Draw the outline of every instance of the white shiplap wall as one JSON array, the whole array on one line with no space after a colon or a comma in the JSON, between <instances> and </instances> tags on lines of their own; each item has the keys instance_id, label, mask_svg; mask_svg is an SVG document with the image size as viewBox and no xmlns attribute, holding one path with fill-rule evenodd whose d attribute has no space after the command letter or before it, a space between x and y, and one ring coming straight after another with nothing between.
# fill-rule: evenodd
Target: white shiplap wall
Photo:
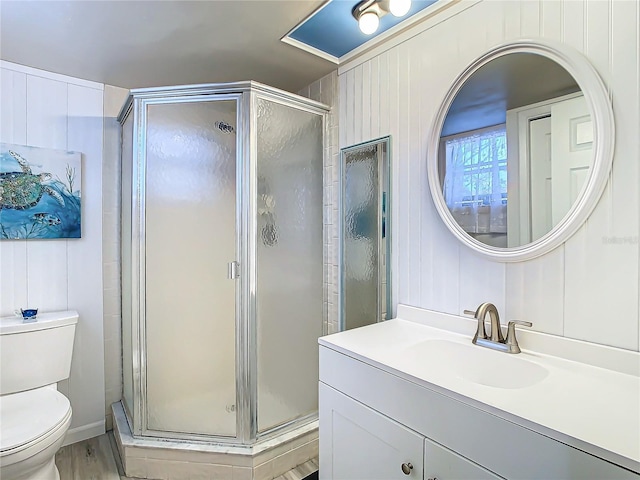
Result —
<instances>
[{"instance_id":1,"label":"white shiplap wall","mask_svg":"<svg viewBox=\"0 0 640 480\"><path fill-rule=\"evenodd\" d=\"M7 240L0 242L0 316L12 315L13 309L23 307L38 307L41 311L78 310L80 317L76 332L70 379L59 384L59 389L69 397L73 408L72 424L67 437L67 443L104 433L105 413L104 350L103 335L102 224L103 97L103 85L38 70L2 61L0 65L0 141L9 143L82 152L82 238L66 240Z\"/></svg>"},{"instance_id":2,"label":"white shiplap wall","mask_svg":"<svg viewBox=\"0 0 640 480\"><path fill-rule=\"evenodd\" d=\"M535 330L633 350L639 350L640 196L640 73L639 44L640 4L636 1L614 0L570 0L508 1L487 0L479 2L462 2L339 68L340 148L389 134L392 138L393 198L393 245L392 262L394 302L457 314L486 300L495 303L505 320L517 318L533 321ZM595 210L581 230L555 251L535 260L513 264L498 263L478 256L462 245L444 227L429 196L426 168L426 142L437 108L456 76L475 58L499 43L522 37L540 37L563 42L583 53L599 72L612 100L616 126L616 149L610 181Z\"/></svg>"}]
</instances>

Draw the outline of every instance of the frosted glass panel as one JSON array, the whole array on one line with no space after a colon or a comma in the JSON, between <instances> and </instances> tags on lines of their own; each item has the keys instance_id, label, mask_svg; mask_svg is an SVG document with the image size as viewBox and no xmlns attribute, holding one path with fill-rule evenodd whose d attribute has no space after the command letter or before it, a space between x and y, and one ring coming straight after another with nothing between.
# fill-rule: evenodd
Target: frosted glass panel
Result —
<instances>
[{"instance_id":1,"label":"frosted glass panel","mask_svg":"<svg viewBox=\"0 0 640 480\"><path fill-rule=\"evenodd\" d=\"M147 428L167 431L234 436L236 431L235 344L235 281L227 279L227 264L236 259L236 146L235 141L236 101L221 101L149 105L147 115L146 216L146 334L147 356Z\"/></svg>"},{"instance_id":2,"label":"frosted glass panel","mask_svg":"<svg viewBox=\"0 0 640 480\"><path fill-rule=\"evenodd\" d=\"M343 155L343 244L344 292L343 309L345 329L355 328L379 321L378 304L379 280L379 261L380 237L378 216L379 200L378 153L377 146L373 145L349 151Z\"/></svg>"},{"instance_id":3,"label":"frosted glass panel","mask_svg":"<svg viewBox=\"0 0 640 480\"><path fill-rule=\"evenodd\" d=\"M132 349L132 262L131 254L132 250L132 185L133 163L133 121L134 113L131 112L122 127L122 205L121 229L122 299L122 331L123 353L123 396L124 402L129 412L133 415L133 372Z\"/></svg>"},{"instance_id":4,"label":"frosted glass panel","mask_svg":"<svg viewBox=\"0 0 640 480\"><path fill-rule=\"evenodd\" d=\"M258 390L258 430L263 431L292 419L317 411L318 357L317 339L322 334L323 290L323 220L322 213L323 127L322 116L299 110L263 99L257 99L257 276Z\"/></svg>"}]
</instances>

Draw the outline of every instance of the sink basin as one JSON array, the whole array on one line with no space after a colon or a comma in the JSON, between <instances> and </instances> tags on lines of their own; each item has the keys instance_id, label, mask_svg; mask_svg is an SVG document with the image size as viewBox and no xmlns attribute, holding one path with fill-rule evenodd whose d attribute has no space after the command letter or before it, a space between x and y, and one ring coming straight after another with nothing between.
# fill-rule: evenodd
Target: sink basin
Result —
<instances>
[{"instance_id":1,"label":"sink basin","mask_svg":"<svg viewBox=\"0 0 640 480\"><path fill-rule=\"evenodd\" d=\"M442 370L447 374L453 375L468 382L496 388L513 389L525 388L539 383L547 377L549 373L546 368L516 355L495 351L476 345L435 339L424 341L407 348L406 353L409 360L428 367L429 365Z\"/></svg>"}]
</instances>

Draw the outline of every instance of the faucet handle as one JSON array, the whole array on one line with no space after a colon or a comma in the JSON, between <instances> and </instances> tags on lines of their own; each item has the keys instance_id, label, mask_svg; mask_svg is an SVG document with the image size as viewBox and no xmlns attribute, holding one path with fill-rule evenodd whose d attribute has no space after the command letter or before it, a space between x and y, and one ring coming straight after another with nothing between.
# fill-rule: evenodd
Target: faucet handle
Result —
<instances>
[{"instance_id":1,"label":"faucet handle","mask_svg":"<svg viewBox=\"0 0 640 480\"><path fill-rule=\"evenodd\" d=\"M475 318L476 312L477 311L467 310L466 309L462 312L466 315L474 316Z\"/></svg>"},{"instance_id":2,"label":"faucet handle","mask_svg":"<svg viewBox=\"0 0 640 480\"><path fill-rule=\"evenodd\" d=\"M534 325L530 322L517 320L513 320L508 322L507 335L505 342L509 347L509 353L520 353L520 349L517 341L515 329L515 325L525 326L527 327L531 327Z\"/></svg>"}]
</instances>

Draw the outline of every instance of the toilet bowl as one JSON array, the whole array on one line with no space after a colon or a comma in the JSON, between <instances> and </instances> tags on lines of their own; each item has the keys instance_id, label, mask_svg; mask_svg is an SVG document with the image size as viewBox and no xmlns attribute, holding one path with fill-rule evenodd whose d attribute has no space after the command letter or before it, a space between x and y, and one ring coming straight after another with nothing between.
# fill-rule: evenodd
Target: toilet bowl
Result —
<instances>
[{"instance_id":1,"label":"toilet bowl","mask_svg":"<svg viewBox=\"0 0 640 480\"><path fill-rule=\"evenodd\" d=\"M55 464L55 455L63 443L71 422L72 411L69 400L56 389L56 382L69 376L71 356L77 316L76 312L62 312L57 314L45 314L37 317L39 325L18 323L12 319L0 319L0 479L5 480L59 480L59 474Z\"/></svg>"}]
</instances>

